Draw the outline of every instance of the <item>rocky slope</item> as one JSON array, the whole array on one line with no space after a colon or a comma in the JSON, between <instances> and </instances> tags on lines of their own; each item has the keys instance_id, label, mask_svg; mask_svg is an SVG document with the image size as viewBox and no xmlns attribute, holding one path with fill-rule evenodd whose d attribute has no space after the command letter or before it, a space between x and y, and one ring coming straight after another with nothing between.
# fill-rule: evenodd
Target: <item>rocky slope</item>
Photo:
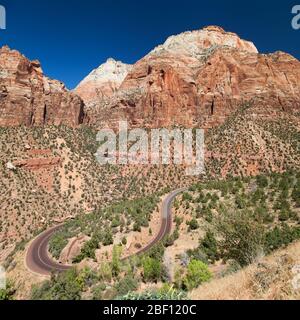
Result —
<instances>
[{"instance_id":1,"label":"rocky slope","mask_svg":"<svg viewBox=\"0 0 300 320\"><path fill-rule=\"evenodd\" d=\"M270 255L263 257L257 262L252 264L248 267L231 274L226 275L223 277L217 278L208 283L203 285L189 293L189 298L193 300L273 300L299 300L300 296L300 290L293 286L294 279L297 279L298 271L296 267L299 263L300 259L299 251L300 247L300 243L296 242L283 249L276 251Z\"/></svg>"},{"instance_id":2,"label":"rocky slope","mask_svg":"<svg viewBox=\"0 0 300 320\"><path fill-rule=\"evenodd\" d=\"M262 113L271 113L277 110L296 111L300 108L299 88L300 74L300 62L291 56L281 52L267 55L259 54L253 43L241 39L235 34L226 32L221 28L211 26L198 31L188 32L175 36L170 37L164 44L156 48L145 57L136 63L125 79L117 92L111 97L110 101L104 100L97 102L96 107L89 111L89 122L98 126L108 122L112 123L111 119L128 118L133 125L154 127L178 125L210 128L223 123L226 117L235 111L246 102L252 101L256 106L260 106Z\"/></svg>"},{"instance_id":3,"label":"rocky slope","mask_svg":"<svg viewBox=\"0 0 300 320\"><path fill-rule=\"evenodd\" d=\"M109 58L106 62L96 69L91 72L77 87L74 91L77 94L83 99L86 104L93 103L97 103L103 99L111 97L119 88L129 72L132 68L132 66L113 59Z\"/></svg>"},{"instance_id":4,"label":"rocky slope","mask_svg":"<svg viewBox=\"0 0 300 320\"><path fill-rule=\"evenodd\" d=\"M82 100L77 96L69 92L61 82L47 78L43 73L39 61L30 61L20 53L5 46L0 49L0 126L15 126L22 125L31 126L50 125L48 124L57 125L63 124L71 126L75 126L82 123L84 115L83 104Z\"/></svg>"}]
</instances>

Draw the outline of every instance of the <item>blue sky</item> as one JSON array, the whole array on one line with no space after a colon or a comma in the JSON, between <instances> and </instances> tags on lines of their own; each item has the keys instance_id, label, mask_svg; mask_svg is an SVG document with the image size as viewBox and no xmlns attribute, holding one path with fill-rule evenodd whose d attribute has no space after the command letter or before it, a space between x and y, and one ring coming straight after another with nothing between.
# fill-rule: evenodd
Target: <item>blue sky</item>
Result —
<instances>
[{"instance_id":1,"label":"blue sky","mask_svg":"<svg viewBox=\"0 0 300 320\"><path fill-rule=\"evenodd\" d=\"M72 88L93 69L102 64L109 56L127 63L133 63L141 58L157 45L163 43L168 36L189 30L199 29L207 25L220 25L226 30L238 33L242 38L253 41L261 52L273 52L277 50L285 51L300 59L300 30L296 31L291 28L292 8L295 4L300 4L300 0L261 1L207 0L146 0L109 0L105 1L99 0L0 0L0 4L6 6L7 16L7 30L0 30L0 45L8 44L12 48L17 49L31 59L39 59L42 63L45 74L66 83L67 87Z\"/></svg>"}]
</instances>

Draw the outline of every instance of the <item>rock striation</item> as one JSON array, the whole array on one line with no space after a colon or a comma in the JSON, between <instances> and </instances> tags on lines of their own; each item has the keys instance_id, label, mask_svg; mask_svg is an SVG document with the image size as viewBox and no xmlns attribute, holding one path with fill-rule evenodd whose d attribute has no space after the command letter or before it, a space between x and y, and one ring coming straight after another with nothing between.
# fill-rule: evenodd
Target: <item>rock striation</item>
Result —
<instances>
[{"instance_id":1,"label":"rock striation","mask_svg":"<svg viewBox=\"0 0 300 320\"><path fill-rule=\"evenodd\" d=\"M0 126L17 126L21 125L30 126L55 125L61 125L76 126L82 123L84 116L84 106L83 102L80 98L66 89L63 83L56 80L51 80L44 75L39 61L30 61L18 51L12 50L6 46L0 48Z\"/></svg>"},{"instance_id":2,"label":"rock striation","mask_svg":"<svg viewBox=\"0 0 300 320\"><path fill-rule=\"evenodd\" d=\"M52 157L50 158L34 158L23 160L14 161L13 164L16 168L23 168L29 170L34 170L49 169L55 166L58 166L61 162L61 158L59 157Z\"/></svg>"},{"instance_id":3,"label":"rock striation","mask_svg":"<svg viewBox=\"0 0 300 320\"><path fill-rule=\"evenodd\" d=\"M233 33L225 32L221 27L210 26L200 30L183 33L179 35L170 37L163 45L157 47L134 65L122 83L118 91L107 101L97 102L98 108L91 109L88 118L90 123L99 126L106 124L111 124L118 119L128 119L135 126L157 127L178 125L187 126L199 126L205 128L210 128L221 124L231 114L239 109L243 105L250 103L260 107L262 113L271 114L277 110L285 110L291 112L299 112L300 104L300 62L288 54L281 52L270 54L259 54L257 49L253 43L243 40Z\"/></svg>"},{"instance_id":4,"label":"rock striation","mask_svg":"<svg viewBox=\"0 0 300 320\"><path fill-rule=\"evenodd\" d=\"M177 126L211 128L222 124L228 116L237 111L243 106L251 104L263 115L272 116L279 111L286 111L292 113L299 113L300 105L300 62L289 54L280 51L270 54L260 54L252 42L243 40L236 33L226 32L218 26L211 26L201 29L169 37L165 43L155 48L147 55L132 66L110 58L102 65L90 73L73 92L69 92L61 82L44 77L39 61L30 61L18 52L5 47L0 50L0 126L35 125L61 125L76 126L83 123L101 128L108 125L112 127L121 119L128 119L132 126L149 127L168 127Z\"/></svg>"}]
</instances>

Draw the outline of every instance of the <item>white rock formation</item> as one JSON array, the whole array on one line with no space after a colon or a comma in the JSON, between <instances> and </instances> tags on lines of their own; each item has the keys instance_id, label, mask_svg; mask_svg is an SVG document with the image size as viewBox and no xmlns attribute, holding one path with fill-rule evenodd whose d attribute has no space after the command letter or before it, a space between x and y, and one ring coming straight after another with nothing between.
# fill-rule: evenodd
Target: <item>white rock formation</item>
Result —
<instances>
[{"instance_id":1,"label":"white rock formation","mask_svg":"<svg viewBox=\"0 0 300 320\"><path fill-rule=\"evenodd\" d=\"M132 65L125 64L119 61L109 58L106 62L96 69L91 72L77 87L74 91L88 104L104 98L110 97L120 86L132 68Z\"/></svg>"},{"instance_id":2,"label":"white rock formation","mask_svg":"<svg viewBox=\"0 0 300 320\"><path fill-rule=\"evenodd\" d=\"M132 66L127 64L122 63L121 61L117 61L112 58L109 58L105 63L101 65L90 73L81 83L82 83L90 81L101 81L105 82L109 81L113 81L118 83L122 83L130 70L131 70Z\"/></svg>"},{"instance_id":3,"label":"white rock formation","mask_svg":"<svg viewBox=\"0 0 300 320\"><path fill-rule=\"evenodd\" d=\"M258 53L257 49L253 43L248 41L242 40L237 34L229 32L225 32L222 28L214 26L210 26L203 29L194 31L190 31L182 33L181 34L169 37L164 44L157 47L152 51L151 50L150 55L157 54L161 54L165 52L176 54L192 55L193 57L201 56L210 48L220 46L225 46L232 47L252 53Z\"/></svg>"}]
</instances>

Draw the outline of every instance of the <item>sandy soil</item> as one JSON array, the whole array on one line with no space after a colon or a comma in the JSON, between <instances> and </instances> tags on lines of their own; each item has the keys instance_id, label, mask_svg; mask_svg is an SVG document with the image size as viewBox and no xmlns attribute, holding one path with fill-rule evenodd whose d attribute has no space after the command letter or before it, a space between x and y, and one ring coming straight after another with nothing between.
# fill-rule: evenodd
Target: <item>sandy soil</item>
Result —
<instances>
[{"instance_id":1,"label":"sandy soil","mask_svg":"<svg viewBox=\"0 0 300 320\"><path fill-rule=\"evenodd\" d=\"M26 268L25 262L25 258L27 250L29 243L25 250L16 254L14 259L13 266L10 266L7 272L7 277L13 284L15 289L17 290L14 298L17 300L26 300L30 299L31 291L33 285L37 285L44 281L49 279L49 277L43 276L33 273Z\"/></svg>"}]
</instances>

